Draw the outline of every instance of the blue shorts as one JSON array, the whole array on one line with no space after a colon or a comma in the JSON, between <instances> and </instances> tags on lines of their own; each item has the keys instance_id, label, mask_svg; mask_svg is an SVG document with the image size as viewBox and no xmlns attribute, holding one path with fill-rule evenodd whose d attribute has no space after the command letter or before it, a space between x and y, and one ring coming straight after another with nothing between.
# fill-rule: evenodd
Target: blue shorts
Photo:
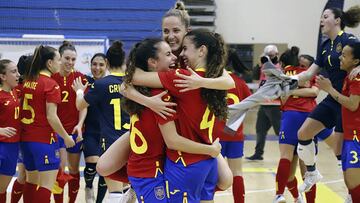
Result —
<instances>
[{"instance_id":1,"label":"blue shorts","mask_svg":"<svg viewBox=\"0 0 360 203\"><path fill-rule=\"evenodd\" d=\"M35 142L22 142L20 146L23 153L23 162L25 166L26 170L31 171L37 170L40 171L45 171L56 170L58 169L60 164L60 160L59 143L57 142L50 144Z\"/></svg>"},{"instance_id":2,"label":"blue shorts","mask_svg":"<svg viewBox=\"0 0 360 203\"><path fill-rule=\"evenodd\" d=\"M94 133L90 133L84 133L83 138L83 149L84 155L85 157L94 156L99 156L102 154L102 150L100 144L100 134Z\"/></svg>"},{"instance_id":3,"label":"blue shorts","mask_svg":"<svg viewBox=\"0 0 360 203\"><path fill-rule=\"evenodd\" d=\"M356 141L348 140L344 140L342 148L342 152L341 156L342 160L342 170L345 171L350 168L360 168L360 143Z\"/></svg>"},{"instance_id":4,"label":"blue shorts","mask_svg":"<svg viewBox=\"0 0 360 203\"><path fill-rule=\"evenodd\" d=\"M164 175L160 173L159 174L156 178L139 178L128 176L129 180L136 194L137 198L139 202L156 202L167 203L168 201L166 197L165 188L165 184Z\"/></svg>"},{"instance_id":5,"label":"blue shorts","mask_svg":"<svg viewBox=\"0 0 360 203\"><path fill-rule=\"evenodd\" d=\"M57 134L58 139L60 148L64 148L68 151L66 152L73 153L80 153L82 151L82 147L83 141L81 141L77 143L76 142L77 134L73 134L71 135L75 143L75 146L71 147L72 148L66 148L66 147L66 146L63 139L60 135Z\"/></svg>"},{"instance_id":6,"label":"blue shorts","mask_svg":"<svg viewBox=\"0 0 360 203\"><path fill-rule=\"evenodd\" d=\"M231 158L232 159L239 158L243 157L244 141L220 141L221 147L222 145L221 151L221 155L222 153L223 157Z\"/></svg>"},{"instance_id":7,"label":"blue shorts","mask_svg":"<svg viewBox=\"0 0 360 203\"><path fill-rule=\"evenodd\" d=\"M333 130L334 129L331 129L325 128L316 135L318 139L319 137L321 140L325 140L326 139L332 134Z\"/></svg>"},{"instance_id":8,"label":"blue shorts","mask_svg":"<svg viewBox=\"0 0 360 203\"><path fill-rule=\"evenodd\" d=\"M218 176L217 160L212 158L194 163L185 167L180 161L176 163L166 158L165 168L164 171L165 171L166 189L169 200L169 202L174 203L182 203L186 197L188 203L198 203L202 200L213 200L216 184L217 184Z\"/></svg>"},{"instance_id":9,"label":"blue shorts","mask_svg":"<svg viewBox=\"0 0 360 203\"><path fill-rule=\"evenodd\" d=\"M0 173L1 175L12 176L16 173L16 168L19 150L19 142L13 143L0 142Z\"/></svg>"},{"instance_id":10,"label":"blue shorts","mask_svg":"<svg viewBox=\"0 0 360 203\"><path fill-rule=\"evenodd\" d=\"M19 153L17 161L17 163L23 163L23 155L20 145L19 146Z\"/></svg>"},{"instance_id":11,"label":"blue shorts","mask_svg":"<svg viewBox=\"0 0 360 203\"><path fill-rule=\"evenodd\" d=\"M282 112L280 129L279 134L279 143L282 144L287 144L295 146L297 146L298 142L298 131L308 116L309 114L308 112L290 111L285 111L283 112Z\"/></svg>"},{"instance_id":12,"label":"blue shorts","mask_svg":"<svg viewBox=\"0 0 360 203\"><path fill-rule=\"evenodd\" d=\"M331 129L335 126L335 132L343 132L342 124L341 107L339 103L333 101L327 97L323 100L323 101L318 104L314 110L310 113L309 117L316 120L321 122L326 128Z\"/></svg>"}]
</instances>

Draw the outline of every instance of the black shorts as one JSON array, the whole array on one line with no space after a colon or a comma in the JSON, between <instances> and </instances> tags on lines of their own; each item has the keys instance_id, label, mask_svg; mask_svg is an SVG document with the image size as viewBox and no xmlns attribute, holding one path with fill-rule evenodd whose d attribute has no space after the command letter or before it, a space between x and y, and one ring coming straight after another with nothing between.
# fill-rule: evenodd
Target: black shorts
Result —
<instances>
[{"instance_id":1,"label":"black shorts","mask_svg":"<svg viewBox=\"0 0 360 203\"><path fill-rule=\"evenodd\" d=\"M88 132L88 133L85 132L83 136L83 146L84 156L85 158L91 156L100 156L102 153L100 141L100 135L101 134Z\"/></svg>"},{"instance_id":2,"label":"black shorts","mask_svg":"<svg viewBox=\"0 0 360 203\"><path fill-rule=\"evenodd\" d=\"M309 117L316 120L321 122L325 127L331 129L335 126L335 132L343 132L342 124L341 105L332 99L327 96L323 101L318 104L314 110L310 113Z\"/></svg>"}]
</instances>

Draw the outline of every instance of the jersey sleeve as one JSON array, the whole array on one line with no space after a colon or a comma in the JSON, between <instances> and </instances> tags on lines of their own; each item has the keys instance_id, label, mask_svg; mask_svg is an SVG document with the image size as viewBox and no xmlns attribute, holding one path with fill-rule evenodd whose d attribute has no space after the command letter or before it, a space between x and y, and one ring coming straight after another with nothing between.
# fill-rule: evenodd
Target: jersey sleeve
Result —
<instances>
[{"instance_id":1,"label":"jersey sleeve","mask_svg":"<svg viewBox=\"0 0 360 203\"><path fill-rule=\"evenodd\" d=\"M325 48L324 50L325 44L327 41L327 40L323 42L319 48L318 47L316 59L314 63L318 65L320 67L324 67L323 59L324 55L326 52Z\"/></svg>"},{"instance_id":2,"label":"jersey sleeve","mask_svg":"<svg viewBox=\"0 0 360 203\"><path fill-rule=\"evenodd\" d=\"M53 80L49 80L49 82L45 84L44 90L46 101L46 102L50 103L54 103L58 104L61 103L61 94L59 85Z\"/></svg>"},{"instance_id":3,"label":"jersey sleeve","mask_svg":"<svg viewBox=\"0 0 360 203\"><path fill-rule=\"evenodd\" d=\"M91 85L88 91L84 96L85 101L90 105L95 105L102 99L102 95L101 91L102 85L97 80L95 83Z\"/></svg>"},{"instance_id":4,"label":"jersey sleeve","mask_svg":"<svg viewBox=\"0 0 360 203\"><path fill-rule=\"evenodd\" d=\"M352 80L351 81L349 89L350 95L360 95L360 75L356 75L358 76L356 77Z\"/></svg>"},{"instance_id":5,"label":"jersey sleeve","mask_svg":"<svg viewBox=\"0 0 360 203\"><path fill-rule=\"evenodd\" d=\"M175 86L175 83L172 81L176 79L180 79L176 74L176 73L180 73L186 75L190 75L190 73L188 70L182 69L174 69L172 70L163 72L159 72L158 74L163 87L169 91L171 95L175 96L179 96L181 94L179 91L181 88Z\"/></svg>"}]
</instances>

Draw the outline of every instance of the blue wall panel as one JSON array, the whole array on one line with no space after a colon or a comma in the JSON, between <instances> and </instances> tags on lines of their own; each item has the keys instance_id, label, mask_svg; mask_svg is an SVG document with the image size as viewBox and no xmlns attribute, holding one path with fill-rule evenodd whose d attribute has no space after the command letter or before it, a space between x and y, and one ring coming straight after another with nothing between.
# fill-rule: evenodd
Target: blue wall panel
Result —
<instances>
[{"instance_id":1,"label":"blue wall panel","mask_svg":"<svg viewBox=\"0 0 360 203\"><path fill-rule=\"evenodd\" d=\"M130 48L133 43L146 37L161 36L161 19L165 12L174 5L175 0L102 0L98 1L88 0L62 0L58 1L48 0L12 0L10 1L0 1L0 34L52 34L69 35L92 36L107 36L111 40L119 39L125 42L125 48Z\"/></svg>"}]
</instances>

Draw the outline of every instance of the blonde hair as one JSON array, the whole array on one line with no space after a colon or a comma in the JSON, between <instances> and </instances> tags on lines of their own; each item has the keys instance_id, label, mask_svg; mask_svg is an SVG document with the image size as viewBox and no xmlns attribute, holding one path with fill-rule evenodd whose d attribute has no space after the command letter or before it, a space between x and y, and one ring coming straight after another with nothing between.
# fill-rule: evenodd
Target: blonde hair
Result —
<instances>
[{"instance_id":1,"label":"blonde hair","mask_svg":"<svg viewBox=\"0 0 360 203\"><path fill-rule=\"evenodd\" d=\"M188 28L190 25L190 17L187 11L183 2L181 1L177 1L174 6L174 7L167 11L163 17L162 19L165 19L167 17L172 17L170 16L178 17L182 23L185 27L186 28Z\"/></svg>"}]
</instances>

